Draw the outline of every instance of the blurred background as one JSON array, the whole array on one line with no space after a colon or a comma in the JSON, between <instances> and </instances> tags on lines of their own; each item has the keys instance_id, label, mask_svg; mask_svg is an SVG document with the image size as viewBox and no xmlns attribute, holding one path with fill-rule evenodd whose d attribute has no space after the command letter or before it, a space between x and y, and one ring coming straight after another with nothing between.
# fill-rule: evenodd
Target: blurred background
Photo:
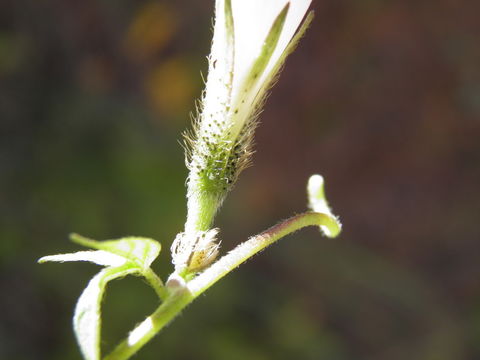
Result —
<instances>
[{"instance_id":1,"label":"blurred background","mask_svg":"<svg viewBox=\"0 0 480 360\"><path fill-rule=\"evenodd\" d=\"M237 270L207 292L139 353L138 359L168 359L469 360L480 359L480 17L480 3L466 0L410 1L390 0L313 0L316 19L285 68L268 101L257 133L254 166L246 170L216 220L226 250L281 219L306 210L305 182L312 173L321 173L327 180L327 197L344 224L344 233L337 240L322 239L316 229L306 229L283 240ZM169 248L176 233L182 230L185 214L185 170L181 138L202 89L201 72L206 73L214 1L3 0L0 4L0 339L0 358L9 360L80 359L70 323L76 299L98 266L82 263L36 265L36 260L43 255L80 249L68 241L70 231L97 239L110 239L128 235L149 236L162 242L163 250L153 267L164 279L171 270ZM103 347L107 351L157 306L154 293L137 277L113 282L106 295Z\"/></svg>"}]
</instances>

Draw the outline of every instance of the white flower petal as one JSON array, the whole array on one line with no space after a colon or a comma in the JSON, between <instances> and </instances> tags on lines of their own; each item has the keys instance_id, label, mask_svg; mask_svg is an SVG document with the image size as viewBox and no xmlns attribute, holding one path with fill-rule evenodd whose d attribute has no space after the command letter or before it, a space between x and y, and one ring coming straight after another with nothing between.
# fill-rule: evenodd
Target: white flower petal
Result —
<instances>
[{"instance_id":1,"label":"white flower petal","mask_svg":"<svg viewBox=\"0 0 480 360\"><path fill-rule=\"evenodd\" d=\"M276 48L266 69L265 74L268 74L283 52L294 35L306 13L312 1L310 0L232 0L232 5L234 21L235 37L235 41L234 90L248 73L253 63L260 53L261 48L268 33L275 19L280 13L288 2L290 5L283 29Z\"/></svg>"},{"instance_id":2,"label":"white flower petal","mask_svg":"<svg viewBox=\"0 0 480 360\"><path fill-rule=\"evenodd\" d=\"M232 0L232 8L234 27L234 74L231 98L232 110L231 119L234 124L232 132L235 136L256 109L256 104L261 101L265 94L259 92L269 88L267 83L272 79L272 70L276 69L276 65L284 52L301 23L312 0ZM262 54L263 47L273 25L288 4L286 16L276 45L265 67L254 82L250 81L251 71L257 60Z\"/></svg>"},{"instance_id":3,"label":"white flower petal","mask_svg":"<svg viewBox=\"0 0 480 360\"><path fill-rule=\"evenodd\" d=\"M275 19L282 9L287 4L288 0L232 0L232 6L234 22L235 46L234 77L234 89L238 88L240 84L244 80L257 57L259 56L262 46Z\"/></svg>"},{"instance_id":4,"label":"white flower petal","mask_svg":"<svg viewBox=\"0 0 480 360\"><path fill-rule=\"evenodd\" d=\"M199 125L200 137L217 131L221 137L223 131L230 130L231 140L235 139L239 132L250 118L257 102L261 100L263 94L258 95L259 91L268 88L265 83L270 81L277 69L276 65L298 29L312 0L216 0L216 16L207 83L205 95L203 99L202 120ZM255 81L251 81L252 69L261 55L265 55L264 46L268 35L284 9L287 13L282 16L282 22L280 22L278 40L274 42L275 49L268 55L266 64L262 68Z\"/></svg>"}]
</instances>

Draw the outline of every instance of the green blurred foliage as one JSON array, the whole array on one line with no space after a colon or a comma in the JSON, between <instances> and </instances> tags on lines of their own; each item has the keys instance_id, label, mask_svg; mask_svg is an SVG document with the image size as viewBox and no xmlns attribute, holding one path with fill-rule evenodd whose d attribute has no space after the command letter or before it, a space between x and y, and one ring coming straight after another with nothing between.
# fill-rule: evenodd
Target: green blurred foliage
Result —
<instances>
[{"instance_id":1,"label":"green blurred foliage","mask_svg":"<svg viewBox=\"0 0 480 360\"><path fill-rule=\"evenodd\" d=\"M208 291L139 353L138 359L196 359L461 360L480 359L480 232L479 228L480 178L480 63L478 3L466 1L315 1L316 19L284 71L267 104L258 133L254 167L245 172L217 218L226 250L253 234L306 207L305 184L309 175L320 171L327 180L327 196L346 228L337 241L322 239L314 228L291 236L260 255ZM97 268L87 264L37 265L35 260L44 255L78 249L66 239L74 231L96 239L110 239L128 235L150 236L162 242L163 250L153 267L164 277L172 270L168 248L176 233L182 230L185 213L185 169L180 139L202 89L200 70L205 72L210 40L213 3L191 1L7 0L0 3L0 295L0 359L81 359L70 327L75 300ZM141 280L134 278L113 282L105 299L104 346L107 350L157 305L154 294Z\"/></svg>"}]
</instances>

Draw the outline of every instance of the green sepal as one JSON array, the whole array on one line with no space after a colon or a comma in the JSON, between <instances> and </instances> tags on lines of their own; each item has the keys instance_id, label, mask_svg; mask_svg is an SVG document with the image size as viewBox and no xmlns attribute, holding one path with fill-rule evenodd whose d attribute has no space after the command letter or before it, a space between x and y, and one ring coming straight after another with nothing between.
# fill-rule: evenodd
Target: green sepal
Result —
<instances>
[{"instance_id":1,"label":"green sepal","mask_svg":"<svg viewBox=\"0 0 480 360\"><path fill-rule=\"evenodd\" d=\"M309 27L314 17L314 12L310 11L307 15L305 19L298 30L276 62L267 75L261 89L260 88L259 94L262 94L266 91L272 86L284 65L287 58L296 48L300 40L304 35L306 31Z\"/></svg>"},{"instance_id":2,"label":"green sepal","mask_svg":"<svg viewBox=\"0 0 480 360\"><path fill-rule=\"evenodd\" d=\"M249 88L253 87L255 83L257 83L267 66L275 50L284 26L287 15L290 7L290 3L287 3L279 14L274 21L264 42L261 50L260 54L254 63L250 71L245 83L245 87Z\"/></svg>"}]
</instances>

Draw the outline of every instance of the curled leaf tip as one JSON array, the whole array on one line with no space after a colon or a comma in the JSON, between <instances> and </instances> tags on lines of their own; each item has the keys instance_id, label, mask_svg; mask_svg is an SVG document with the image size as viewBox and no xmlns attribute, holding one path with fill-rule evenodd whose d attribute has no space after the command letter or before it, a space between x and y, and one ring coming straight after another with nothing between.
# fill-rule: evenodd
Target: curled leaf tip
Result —
<instances>
[{"instance_id":1,"label":"curled leaf tip","mask_svg":"<svg viewBox=\"0 0 480 360\"><path fill-rule=\"evenodd\" d=\"M308 183L307 188L309 207L312 211L324 214L327 216L328 220L323 224L319 226L322 233L326 236L330 238L334 238L340 234L342 226L338 218L332 212L327 201L325 196L324 185L324 179L320 174L315 174L310 177Z\"/></svg>"}]
</instances>

